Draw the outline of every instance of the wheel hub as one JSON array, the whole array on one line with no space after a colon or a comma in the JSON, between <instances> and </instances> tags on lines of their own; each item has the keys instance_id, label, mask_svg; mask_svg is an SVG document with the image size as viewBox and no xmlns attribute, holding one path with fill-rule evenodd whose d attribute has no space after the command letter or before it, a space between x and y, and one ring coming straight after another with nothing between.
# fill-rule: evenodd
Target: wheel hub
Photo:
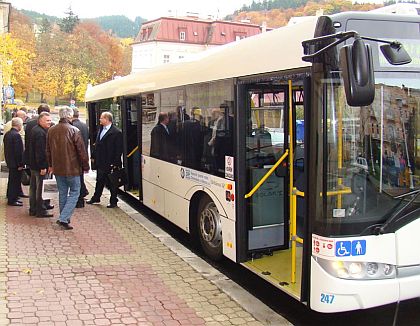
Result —
<instances>
[{"instance_id":1,"label":"wheel hub","mask_svg":"<svg viewBox=\"0 0 420 326\"><path fill-rule=\"evenodd\" d=\"M200 230L203 240L207 242L210 246L216 247L220 243L221 239L221 224L220 217L218 213L217 209L214 203L209 203L202 212L200 216Z\"/></svg>"}]
</instances>

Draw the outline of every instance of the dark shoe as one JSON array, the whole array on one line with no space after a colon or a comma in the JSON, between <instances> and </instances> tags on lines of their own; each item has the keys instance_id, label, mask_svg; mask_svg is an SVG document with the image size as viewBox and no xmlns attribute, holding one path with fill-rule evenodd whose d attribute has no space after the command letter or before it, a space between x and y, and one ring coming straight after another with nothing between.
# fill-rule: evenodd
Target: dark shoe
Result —
<instances>
[{"instance_id":1,"label":"dark shoe","mask_svg":"<svg viewBox=\"0 0 420 326\"><path fill-rule=\"evenodd\" d=\"M19 196L18 194L18 197L23 198L29 198L29 195L24 194L20 194Z\"/></svg>"},{"instance_id":2,"label":"dark shoe","mask_svg":"<svg viewBox=\"0 0 420 326\"><path fill-rule=\"evenodd\" d=\"M81 208L85 207L84 201L80 201L82 202L77 202L76 207L77 208Z\"/></svg>"},{"instance_id":3,"label":"dark shoe","mask_svg":"<svg viewBox=\"0 0 420 326\"><path fill-rule=\"evenodd\" d=\"M110 204L106 206L108 207L106 208L114 208L118 207L117 204Z\"/></svg>"},{"instance_id":4,"label":"dark shoe","mask_svg":"<svg viewBox=\"0 0 420 326\"><path fill-rule=\"evenodd\" d=\"M98 200L92 197L90 200L86 201L87 204L91 204L98 203L101 201L99 200Z\"/></svg>"},{"instance_id":5,"label":"dark shoe","mask_svg":"<svg viewBox=\"0 0 420 326\"><path fill-rule=\"evenodd\" d=\"M16 201L14 202L8 202L8 205L11 206L23 206L22 202Z\"/></svg>"},{"instance_id":6,"label":"dark shoe","mask_svg":"<svg viewBox=\"0 0 420 326\"><path fill-rule=\"evenodd\" d=\"M74 228L71 226L67 223L59 221L55 222L60 225L64 230L71 230Z\"/></svg>"},{"instance_id":7,"label":"dark shoe","mask_svg":"<svg viewBox=\"0 0 420 326\"><path fill-rule=\"evenodd\" d=\"M36 213L34 212L29 211L29 216L36 216Z\"/></svg>"},{"instance_id":8,"label":"dark shoe","mask_svg":"<svg viewBox=\"0 0 420 326\"><path fill-rule=\"evenodd\" d=\"M50 214L46 212L40 214L36 214L36 217L39 218L46 218L53 217L53 214Z\"/></svg>"},{"instance_id":9,"label":"dark shoe","mask_svg":"<svg viewBox=\"0 0 420 326\"><path fill-rule=\"evenodd\" d=\"M54 205L51 205L49 204L45 206L45 209L48 210L54 209Z\"/></svg>"},{"instance_id":10,"label":"dark shoe","mask_svg":"<svg viewBox=\"0 0 420 326\"><path fill-rule=\"evenodd\" d=\"M22 204L23 202L19 199L18 199L15 201Z\"/></svg>"}]
</instances>

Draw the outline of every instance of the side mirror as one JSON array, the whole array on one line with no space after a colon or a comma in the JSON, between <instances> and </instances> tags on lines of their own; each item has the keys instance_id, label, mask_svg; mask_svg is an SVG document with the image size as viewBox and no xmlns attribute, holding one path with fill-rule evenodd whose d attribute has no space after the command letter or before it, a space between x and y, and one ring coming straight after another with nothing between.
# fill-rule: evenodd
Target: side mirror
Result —
<instances>
[{"instance_id":1,"label":"side mirror","mask_svg":"<svg viewBox=\"0 0 420 326\"><path fill-rule=\"evenodd\" d=\"M391 42L393 43L381 45L380 47L381 51L389 63L393 65L401 65L410 63L412 60L408 53L406 51L401 43L397 42Z\"/></svg>"},{"instance_id":2,"label":"side mirror","mask_svg":"<svg viewBox=\"0 0 420 326\"><path fill-rule=\"evenodd\" d=\"M353 44L342 47L340 51L340 64L346 97L348 105L353 106L365 106L369 105L373 102L375 94L374 76L372 54L370 46L364 42L361 38L356 38Z\"/></svg>"}]
</instances>

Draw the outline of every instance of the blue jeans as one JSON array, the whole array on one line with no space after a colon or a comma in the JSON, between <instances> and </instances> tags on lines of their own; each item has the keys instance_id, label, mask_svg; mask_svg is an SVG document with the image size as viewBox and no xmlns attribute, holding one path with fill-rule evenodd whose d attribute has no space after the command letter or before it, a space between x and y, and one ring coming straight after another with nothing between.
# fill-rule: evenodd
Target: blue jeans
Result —
<instances>
[{"instance_id":1,"label":"blue jeans","mask_svg":"<svg viewBox=\"0 0 420 326\"><path fill-rule=\"evenodd\" d=\"M60 213L59 220L65 223L69 223L73 212L76 206L80 192L80 176L56 176L57 185L59 193L59 205Z\"/></svg>"}]
</instances>

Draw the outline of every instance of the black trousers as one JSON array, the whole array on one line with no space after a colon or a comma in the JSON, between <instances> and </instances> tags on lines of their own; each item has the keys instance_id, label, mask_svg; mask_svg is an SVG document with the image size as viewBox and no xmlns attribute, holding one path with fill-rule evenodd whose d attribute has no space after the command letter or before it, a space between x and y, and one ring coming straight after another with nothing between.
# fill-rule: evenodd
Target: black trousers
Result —
<instances>
[{"instance_id":1,"label":"black trousers","mask_svg":"<svg viewBox=\"0 0 420 326\"><path fill-rule=\"evenodd\" d=\"M31 170L30 186L29 193L29 197L30 195L29 201L30 205L29 212L33 214L44 214L46 211L44 201L42 196L43 183L45 176L40 175L40 170Z\"/></svg>"},{"instance_id":2,"label":"black trousers","mask_svg":"<svg viewBox=\"0 0 420 326\"><path fill-rule=\"evenodd\" d=\"M80 177L80 184L81 186L80 191L79 200L84 200L82 199L88 195L88 191L84 181L84 174L81 174Z\"/></svg>"},{"instance_id":3,"label":"black trousers","mask_svg":"<svg viewBox=\"0 0 420 326\"><path fill-rule=\"evenodd\" d=\"M20 193L21 195L21 188L22 170L18 170L17 168L9 168L9 173L7 191L7 195L8 203L12 203L17 201L19 198Z\"/></svg>"},{"instance_id":4,"label":"black trousers","mask_svg":"<svg viewBox=\"0 0 420 326\"><path fill-rule=\"evenodd\" d=\"M117 204L118 200L117 195L117 188L113 186L108 177L109 171L106 171L98 169L97 172L97 176L95 190L94 194L92 198L99 201L103 191L103 190L106 185L109 189L111 194L110 203L111 204Z\"/></svg>"}]
</instances>

